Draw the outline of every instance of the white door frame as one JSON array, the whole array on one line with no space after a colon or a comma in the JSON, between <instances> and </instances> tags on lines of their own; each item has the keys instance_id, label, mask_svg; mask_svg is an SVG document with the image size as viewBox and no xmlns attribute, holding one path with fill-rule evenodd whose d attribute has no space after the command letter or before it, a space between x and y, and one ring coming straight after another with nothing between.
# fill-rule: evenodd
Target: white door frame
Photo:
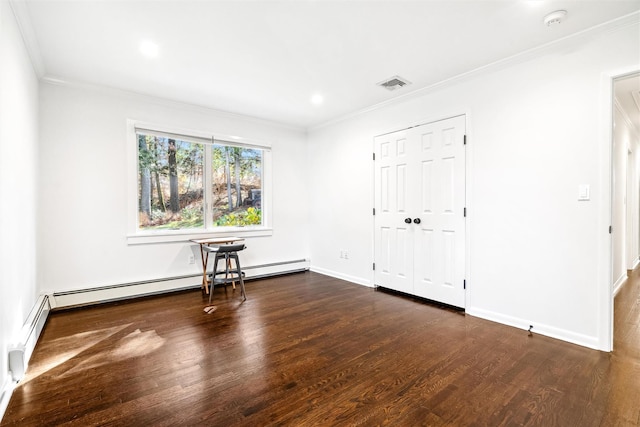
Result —
<instances>
[{"instance_id":1,"label":"white door frame","mask_svg":"<svg viewBox=\"0 0 640 427\"><path fill-rule=\"evenodd\" d=\"M614 323L614 301L612 275L613 252L612 247L612 235L608 232L612 222L613 196L613 159L612 155L613 143L613 124L614 94L613 90L614 80L620 78L637 74L640 70L635 66L603 73L601 77L601 96L600 127L599 138L602 142L599 146L599 154L602 161L600 165L600 186L602 193L599 200L600 206L598 217L598 284L598 333L599 341L598 346L601 351L613 351Z\"/></svg>"}]
</instances>

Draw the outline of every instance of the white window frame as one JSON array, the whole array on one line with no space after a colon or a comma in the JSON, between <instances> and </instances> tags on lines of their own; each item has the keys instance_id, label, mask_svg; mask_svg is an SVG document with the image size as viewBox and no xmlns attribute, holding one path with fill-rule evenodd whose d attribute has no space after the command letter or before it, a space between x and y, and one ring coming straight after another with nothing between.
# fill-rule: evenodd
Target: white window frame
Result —
<instances>
[{"instance_id":1,"label":"white window frame","mask_svg":"<svg viewBox=\"0 0 640 427\"><path fill-rule=\"evenodd\" d=\"M128 119L127 124L127 147L126 151L127 165L127 245L178 242L184 242L193 239L228 236L249 237L269 236L273 234L271 224L272 202L272 160L270 143L238 137L176 128ZM241 227L233 226L214 227L210 217L211 196L207 190L211 187L211 175L205 173L204 181L205 229L159 230L141 230L138 226L138 149L136 130L147 130L152 133L170 135L190 141L208 144L219 141L225 145L260 149L263 153L262 164L262 193L261 197L262 225ZM211 162L211 150L205 150L205 162Z\"/></svg>"}]
</instances>

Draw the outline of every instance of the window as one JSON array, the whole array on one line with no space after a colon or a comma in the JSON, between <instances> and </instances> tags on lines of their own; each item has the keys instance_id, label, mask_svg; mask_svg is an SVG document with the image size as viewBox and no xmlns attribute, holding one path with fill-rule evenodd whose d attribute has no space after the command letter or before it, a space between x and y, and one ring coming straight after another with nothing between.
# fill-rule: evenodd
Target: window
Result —
<instances>
[{"instance_id":1,"label":"window","mask_svg":"<svg viewBox=\"0 0 640 427\"><path fill-rule=\"evenodd\" d=\"M205 148L203 144L193 143L178 139L136 132L138 143L138 190L139 194L138 211L138 228L142 230L163 229L196 229L204 227L204 156Z\"/></svg>"},{"instance_id":2,"label":"window","mask_svg":"<svg viewBox=\"0 0 640 427\"><path fill-rule=\"evenodd\" d=\"M158 130L150 126L142 126L134 123L131 131L135 136L135 161L136 180L135 225L130 232L129 239L141 236L164 236L226 232L240 232L266 230L266 210L268 206L262 199L269 194L265 187L265 173L269 167L270 150L268 146L247 143L243 140L208 138ZM176 240L172 239L151 240L144 241Z\"/></svg>"}]
</instances>

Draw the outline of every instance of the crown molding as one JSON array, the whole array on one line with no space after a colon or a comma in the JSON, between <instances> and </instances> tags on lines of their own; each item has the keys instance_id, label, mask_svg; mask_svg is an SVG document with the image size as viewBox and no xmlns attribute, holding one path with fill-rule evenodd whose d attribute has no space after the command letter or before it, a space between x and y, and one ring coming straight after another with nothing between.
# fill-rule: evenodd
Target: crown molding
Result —
<instances>
[{"instance_id":1,"label":"crown molding","mask_svg":"<svg viewBox=\"0 0 640 427\"><path fill-rule=\"evenodd\" d=\"M41 78L46 74L46 70L32 22L27 3L22 0L10 0L8 1L13 13L26 48L27 52L37 76Z\"/></svg>"}]
</instances>

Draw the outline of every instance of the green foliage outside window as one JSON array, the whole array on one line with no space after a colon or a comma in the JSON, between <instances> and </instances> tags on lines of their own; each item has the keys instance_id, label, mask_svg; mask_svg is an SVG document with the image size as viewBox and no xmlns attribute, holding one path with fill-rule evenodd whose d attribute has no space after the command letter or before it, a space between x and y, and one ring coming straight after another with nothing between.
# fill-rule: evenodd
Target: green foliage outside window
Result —
<instances>
[{"instance_id":1,"label":"green foliage outside window","mask_svg":"<svg viewBox=\"0 0 640 427\"><path fill-rule=\"evenodd\" d=\"M208 145L176 139L138 133L138 226L140 230L185 229L203 229L205 225L205 216L208 214L213 227L262 225L261 201L262 185L262 150L257 149L219 144ZM208 192L211 203L209 213L205 213L204 193ZM207 149L212 161L207 165L205 161ZM205 182L211 182L210 188L205 189Z\"/></svg>"}]
</instances>

